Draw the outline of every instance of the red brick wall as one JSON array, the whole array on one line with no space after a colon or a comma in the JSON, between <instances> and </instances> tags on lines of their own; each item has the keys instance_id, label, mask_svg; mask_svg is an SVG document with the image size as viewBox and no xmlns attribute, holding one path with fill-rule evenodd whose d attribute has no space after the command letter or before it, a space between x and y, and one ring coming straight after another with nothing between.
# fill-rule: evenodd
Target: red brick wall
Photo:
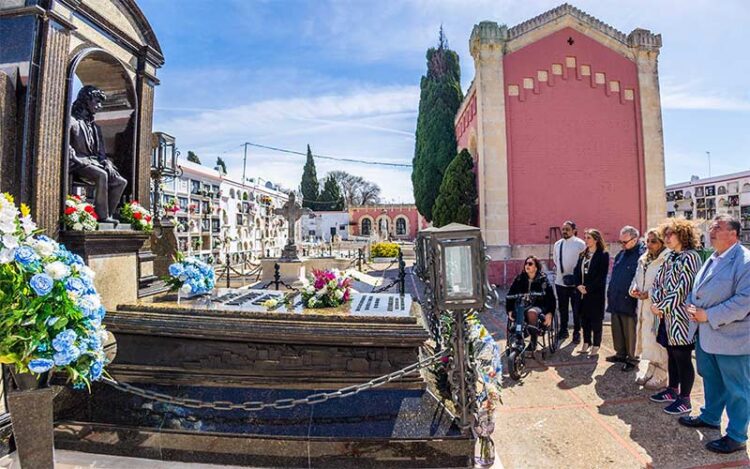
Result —
<instances>
[{"instance_id":1,"label":"red brick wall","mask_svg":"<svg viewBox=\"0 0 750 469\"><path fill-rule=\"evenodd\" d=\"M427 223L424 219L418 212L415 205L376 205L378 206L354 207L349 209L350 225L350 233L357 236L360 235L361 220L368 216L372 218L372 233L377 233L377 222L378 218L384 215L388 217L389 221L389 230L393 239L414 240L418 231L427 227ZM401 216L406 217L408 221L407 228L407 234L404 236L395 236L395 219Z\"/></svg>"},{"instance_id":2,"label":"red brick wall","mask_svg":"<svg viewBox=\"0 0 750 469\"><path fill-rule=\"evenodd\" d=\"M580 228L593 227L600 229L607 240L616 240L621 226L629 223L643 230L645 223L645 206L643 166L637 71L635 63L592 39L570 28L566 28L505 56L504 63L508 151L510 244L546 244L550 226L559 226L564 219L574 219ZM596 72L605 73L605 84L595 84ZM553 63L562 65L562 75L553 74ZM533 89L524 89L524 79L533 79ZM619 83L619 92L609 89L612 79ZM547 71L547 82L539 80L538 71ZM575 57L575 67L568 67L566 57ZM508 88L517 85L518 96L511 96ZM583 76L582 65L590 66L590 76ZM632 99L627 99L625 89L632 90Z\"/></svg>"},{"instance_id":3,"label":"red brick wall","mask_svg":"<svg viewBox=\"0 0 750 469\"><path fill-rule=\"evenodd\" d=\"M457 122L455 128L458 149L460 150L465 148L474 151L470 147L469 138L473 130L476 136L477 122L477 108L476 93L472 93L472 96L470 97ZM472 154L472 156L476 158L476 155Z\"/></svg>"}]
</instances>

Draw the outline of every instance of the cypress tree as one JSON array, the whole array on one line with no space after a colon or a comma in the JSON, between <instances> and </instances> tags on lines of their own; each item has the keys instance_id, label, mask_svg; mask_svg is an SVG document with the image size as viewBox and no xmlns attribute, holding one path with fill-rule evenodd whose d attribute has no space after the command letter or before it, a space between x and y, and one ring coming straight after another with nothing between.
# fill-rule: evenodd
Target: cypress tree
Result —
<instances>
[{"instance_id":1,"label":"cypress tree","mask_svg":"<svg viewBox=\"0 0 750 469\"><path fill-rule=\"evenodd\" d=\"M344 201L338 183L333 175L329 174L325 180L323 191L322 191L317 205L320 210L340 211L344 209Z\"/></svg>"},{"instance_id":2,"label":"cypress tree","mask_svg":"<svg viewBox=\"0 0 750 469\"><path fill-rule=\"evenodd\" d=\"M463 149L451 162L447 168L433 210L434 217L433 222L435 226L441 227L454 222L465 224L472 224L472 216L477 196L476 179L473 170L473 160L468 150Z\"/></svg>"},{"instance_id":3,"label":"cypress tree","mask_svg":"<svg viewBox=\"0 0 750 469\"><path fill-rule=\"evenodd\" d=\"M307 146L307 157L303 172L300 186L303 199L303 206L313 209L316 208L315 203L319 197L319 185L316 172L315 164L309 144Z\"/></svg>"},{"instance_id":4,"label":"cypress tree","mask_svg":"<svg viewBox=\"0 0 750 469\"><path fill-rule=\"evenodd\" d=\"M458 53L449 49L441 26L439 44L437 48L430 48L427 52L427 74L421 78L419 112L416 130L415 154L413 159L412 180L415 202L420 213L430 222L433 218L433 208L446 168L456 154L457 145L454 127L454 119L462 101L463 97L460 85L460 70Z\"/></svg>"},{"instance_id":5,"label":"cypress tree","mask_svg":"<svg viewBox=\"0 0 750 469\"><path fill-rule=\"evenodd\" d=\"M201 163L200 159L197 154L192 151L188 151L187 157L186 160L197 164L201 164Z\"/></svg>"}]
</instances>

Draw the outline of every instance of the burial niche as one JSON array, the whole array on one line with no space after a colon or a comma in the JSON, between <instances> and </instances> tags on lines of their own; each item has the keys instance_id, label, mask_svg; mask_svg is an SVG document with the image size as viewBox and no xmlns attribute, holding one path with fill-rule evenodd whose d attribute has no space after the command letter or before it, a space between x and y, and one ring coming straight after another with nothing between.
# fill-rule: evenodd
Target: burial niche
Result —
<instances>
[{"instance_id":1,"label":"burial niche","mask_svg":"<svg viewBox=\"0 0 750 469\"><path fill-rule=\"evenodd\" d=\"M122 203L135 199L136 183L136 132L137 106L135 90L130 76L118 59L101 49L87 49L78 54L71 64L68 79L68 106L65 144L64 187L66 194L84 195L95 206L99 219L116 216ZM102 170L107 173L106 184L103 184Z\"/></svg>"}]
</instances>

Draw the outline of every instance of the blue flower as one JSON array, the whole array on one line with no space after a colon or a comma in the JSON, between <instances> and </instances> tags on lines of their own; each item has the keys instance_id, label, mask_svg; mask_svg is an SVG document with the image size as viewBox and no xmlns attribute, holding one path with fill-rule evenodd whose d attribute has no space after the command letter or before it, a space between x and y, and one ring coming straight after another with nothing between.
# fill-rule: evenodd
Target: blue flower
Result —
<instances>
[{"instance_id":1,"label":"blue flower","mask_svg":"<svg viewBox=\"0 0 750 469\"><path fill-rule=\"evenodd\" d=\"M174 263L169 266L168 271L169 269L169 274L174 277L178 277L182 274L184 269L181 263Z\"/></svg>"},{"instance_id":2,"label":"blue flower","mask_svg":"<svg viewBox=\"0 0 750 469\"><path fill-rule=\"evenodd\" d=\"M100 303L97 297L93 295L87 295L82 297L77 301L77 305L86 317L90 319L93 318L97 318L99 314Z\"/></svg>"},{"instance_id":3,"label":"blue flower","mask_svg":"<svg viewBox=\"0 0 750 469\"><path fill-rule=\"evenodd\" d=\"M103 369L103 362L98 360L91 365L89 372L90 370L90 379L95 381L100 379L102 375Z\"/></svg>"},{"instance_id":4,"label":"blue flower","mask_svg":"<svg viewBox=\"0 0 750 469\"><path fill-rule=\"evenodd\" d=\"M54 354L53 358L56 366L64 366L69 364L77 359L81 354L81 352L79 348L71 345L63 350L58 352Z\"/></svg>"},{"instance_id":5,"label":"blue flower","mask_svg":"<svg viewBox=\"0 0 750 469\"><path fill-rule=\"evenodd\" d=\"M52 242L56 243L57 242L45 235L39 235L35 237L37 239L44 242Z\"/></svg>"},{"instance_id":6,"label":"blue flower","mask_svg":"<svg viewBox=\"0 0 750 469\"><path fill-rule=\"evenodd\" d=\"M87 276L83 275L79 277L84 286L85 292L87 294L94 294L96 293L94 285L92 280Z\"/></svg>"},{"instance_id":7,"label":"blue flower","mask_svg":"<svg viewBox=\"0 0 750 469\"><path fill-rule=\"evenodd\" d=\"M28 246L21 246L16 249L15 254L15 260L19 263L26 268L33 267L40 259L34 250L34 249Z\"/></svg>"},{"instance_id":8,"label":"blue flower","mask_svg":"<svg viewBox=\"0 0 750 469\"><path fill-rule=\"evenodd\" d=\"M35 292L39 296L43 296L48 294L51 292L54 285L54 280L48 275L43 273L41 274L37 274L32 277L29 282L30 286Z\"/></svg>"},{"instance_id":9,"label":"blue flower","mask_svg":"<svg viewBox=\"0 0 750 469\"><path fill-rule=\"evenodd\" d=\"M86 388L86 386L84 382L77 382L72 385L72 387L73 389L78 390L82 390Z\"/></svg>"},{"instance_id":10,"label":"blue flower","mask_svg":"<svg viewBox=\"0 0 750 469\"><path fill-rule=\"evenodd\" d=\"M191 265L185 268L185 275L186 275L188 279L201 277L201 273L199 269L196 267Z\"/></svg>"},{"instance_id":11,"label":"blue flower","mask_svg":"<svg viewBox=\"0 0 750 469\"><path fill-rule=\"evenodd\" d=\"M58 352L64 351L72 346L77 338L76 332L71 329L67 329L57 334L52 343L53 348Z\"/></svg>"},{"instance_id":12,"label":"blue flower","mask_svg":"<svg viewBox=\"0 0 750 469\"><path fill-rule=\"evenodd\" d=\"M53 360L47 359L34 359L29 362L28 368L34 373L40 374L49 371L55 364Z\"/></svg>"},{"instance_id":13,"label":"blue flower","mask_svg":"<svg viewBox=\"0 0 750 469\"><path fill-rule=\"evenodd\" d=\"M102 348L102 343L100 338L97 333L92 333L86 340L86 344L89 350L94 351L100 351Z\"/></svg>"},{"instance_id":14,"label":"blue flower","mask_svg":"<svg viewBox=\"0 0 750 469\"><path fill-rule=\"evenodd\" d=\"M67 291L80 295L84 294L86 291L86 286L84 282L80 278L76 277L69 277L66 282L65 286Z\"/></svg>"}]
</instances>

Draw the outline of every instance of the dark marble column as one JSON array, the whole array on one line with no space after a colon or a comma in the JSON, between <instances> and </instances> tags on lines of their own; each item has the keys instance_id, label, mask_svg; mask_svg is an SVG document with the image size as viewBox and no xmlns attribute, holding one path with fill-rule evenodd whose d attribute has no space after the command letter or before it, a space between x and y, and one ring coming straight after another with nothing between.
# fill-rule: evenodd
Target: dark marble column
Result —
<instances>
[{"instance_id":1,"label":"dark marble column","mask_svg":"<svg viewBox=\"0 0 750 469\"><path fill-rule=\"evenodd\" d=\"M16 168L17 123L16 100L17 102L15 83L16 76L12 77L0 71L0 192L7 192L16 193Z\"/></svg>"},{"instance_id":2,"label":"dark marble column","mask_svg":"<svg viewBox=\"0 0 750 469\"><path fill-rule=\"evenodd\" d=\"M149 199L150 195L150 167L152 147L153 108L154 102L154 86L148 78L143 77L139 77L139 84L138 88L139 94L138 98L140 106L138 119L139 121L136 158L137 158L136 168L137 188L135 192L137 198L143 206L150 207Z\"/></svg>"},{"instance_id":3,"label":"dark marble column","mask_svg":"<svg viewBox=\"0 0 750 469\"><path fill-rule=\"evenodd\" d=\"M50 235L56 237L59 228L62 188L61 189L65 114L66 72L70 37L69 31L52 22L48 21L41 24L44 31L41 63L36 104L36 122L33 137L33 151L30 159L31 163L30 195L32 215L37 224Z\"/></svg>"}]
</instances>

